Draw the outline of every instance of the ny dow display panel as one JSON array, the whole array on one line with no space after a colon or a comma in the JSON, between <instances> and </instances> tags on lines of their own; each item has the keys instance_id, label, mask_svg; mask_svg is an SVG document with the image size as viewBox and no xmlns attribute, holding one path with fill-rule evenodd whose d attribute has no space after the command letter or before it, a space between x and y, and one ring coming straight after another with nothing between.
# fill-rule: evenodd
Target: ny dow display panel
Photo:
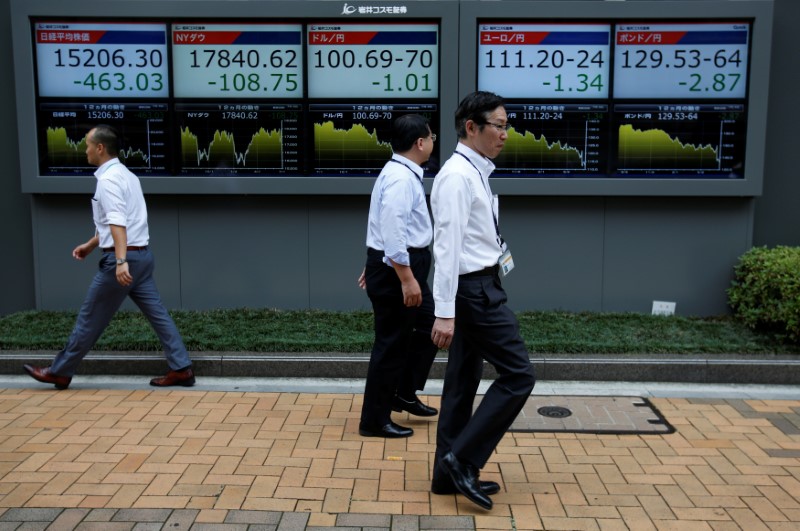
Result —
<instances>
[{"instance_id":1,"label":"ny dow display panel","mask_svg":"<svg viewBox=\"0 0 800 531\"><path fill-rule=\"evenodd\" d=\"M302 24L243 24L173 23L172 28L172 65L174 84L174 96L181 98L202 98L217 97L231 99L264 98L297 98L303 95L303 65Z\"/></svg>"}]
</instances>

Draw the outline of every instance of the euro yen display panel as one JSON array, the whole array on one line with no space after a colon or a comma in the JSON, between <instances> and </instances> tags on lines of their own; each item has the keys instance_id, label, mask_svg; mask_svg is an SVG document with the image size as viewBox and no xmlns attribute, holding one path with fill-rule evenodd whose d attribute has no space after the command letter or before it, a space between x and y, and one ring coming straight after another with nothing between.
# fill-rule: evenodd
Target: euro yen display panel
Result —
<instances>
[{"instance_id":1,"label":"euro yen display panel","mask_svg":"<svg viewBox=\"0 0 800 531\"><path fill-rule=\"evenodd\" d=\"M648 195L759 195L763 184L765 122L772 15L772 1L733 2L699 0L694 2L500 2L489 8L482 2L463 2L461 48L475 49L475 61L460 67L460 86L495 92L505 98L509 127L504 151L495 159L495 186L504 193Z\"/></svg>"},{"instance_id":2,"label":"euro yen display panel","mask_svg":"<svg viewBox=\"0 0 800 531\"><path fill-rule=\"evenodd\" d=\"M410 1L395 5L343 4L324 1L258 1L235 3L211 0L202 2L121 0L110 5L100 16L89 1L67 5L47 0L34 3L12 0L15 71L19 95L23 190L30 192L74 192L92 190L94 168L85 161L85 134L101 122L116 127L124 140L120 158L145 181L148 191L168 193L222 193L337 194L368 193L377 174L391 155L391 123L398 117L412 112L424 115L441 141L457 142L451 126L440 121L453 114L458 97L456 63L443 64L442 56L457 56L458 1ZM438 146L426 170L428 178L436 174Z\"/></svg>"}]
</instances>

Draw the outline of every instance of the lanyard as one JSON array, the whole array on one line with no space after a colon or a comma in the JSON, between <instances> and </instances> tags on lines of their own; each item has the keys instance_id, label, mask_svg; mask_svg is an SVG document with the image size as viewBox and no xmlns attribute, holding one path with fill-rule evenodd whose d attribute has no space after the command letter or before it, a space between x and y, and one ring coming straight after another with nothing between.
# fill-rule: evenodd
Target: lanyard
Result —
<instances>
[{"instance_id":1,"label":"lanyard","mask_svg":"<svg viewBox=\"0 0 800 531\"><path fill-rule=\"evenodd\" d=\"M500 233L498 221L493 207L493 198L489 190L484 184L484 189L488 197L489 197L490 207L494 224L496 231L497 241L501 248L501 249L505 249L505 243ZM482 174L472 161L465 155L459 151L455 151L454 153L463 157L477 172L483 185L483 179Z\"/></svg>"},{"instance_id":2,"label":"lanyard","mask_svg":"<svg viewBox=\"0 0 800 531\"><path fill-rule=\"evenodd\" d=\"M404 166L408 169L421 184L423 184L423 180L422 176L416 174L416 172L408 165L402 162L395 159L390 159L390 162L392 162L403 165Z\"/></svg>"}]
</instances>

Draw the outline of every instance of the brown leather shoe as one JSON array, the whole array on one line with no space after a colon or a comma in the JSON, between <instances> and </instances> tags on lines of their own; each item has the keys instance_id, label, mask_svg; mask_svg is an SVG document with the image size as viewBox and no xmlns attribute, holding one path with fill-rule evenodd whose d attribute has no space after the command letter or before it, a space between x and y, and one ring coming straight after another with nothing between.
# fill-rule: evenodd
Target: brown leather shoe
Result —
<instances>
[{"instance_id":1,"label":"brown leather shoe","mask_svg":"<svg viewBox=\"0 0 800 531\"><path fill-rule=\"evenodd\" d=\"M182 386L189 387L195 385L195 378L192 369L189 368L182 371L169 371L164 377L154 378L150 381L150 385L159 387L174 386Z\"/></svg>"},{"instance_id":2,"label":"brown leather shoe","mask_svg":"<svg viewBox=\"0 0 800 531\"><path fill-rule=\"evenodd\" d=\"M26 363L23 368L31 377L40 382L44 383L53 384L57 389L62 390L67 389L71 382L71 377L59 376L50 372L50 367L35 367Z\"/></svg>"}]
</instances>

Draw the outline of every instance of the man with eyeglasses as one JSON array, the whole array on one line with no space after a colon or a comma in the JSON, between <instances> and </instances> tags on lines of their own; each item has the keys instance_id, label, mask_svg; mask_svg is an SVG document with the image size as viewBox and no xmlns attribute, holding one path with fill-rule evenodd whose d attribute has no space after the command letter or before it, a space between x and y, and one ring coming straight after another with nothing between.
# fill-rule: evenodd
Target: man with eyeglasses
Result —
<instances>
[{"instance_id":1,"label":"man with eyeglasses","mask_svg":"<svg viewBox=\"0 0 800 531\"><path fill-rule=\"evenodd\" d=\"M431 489L434 494L460 493L485 510L493 508L490 495L500 491L498 483L479 480L479 473L524 405L535 384L534 372L515 315L505 304L507 299L499 275L509 273L513 267L511 255L499 229L497 196L492 194L488 179L495 167L492 161L502 150L507 139L508 121L502 98L490 92L473 92L461 101L455 113L455 125L459 141L454 153L436 175L431 195L431 205L435 225L434 238L435 271L433 292L436 318L432 331L432 340L440 348L449 350L437 434L437 444ZM474 401L481 378L484 359L494 367L498 375L473 413Z\"/></svg>"},{"instance_id":2,"label":"man with eyeglasses","mask_svg":"<svg viewBox=\"0 0 800 531\"><path fill-rule=\"evenodd\" d=\"M431 329L434 319L432 294L427 282L431 261L429 246L432 238L432 229L423 182L423 166L430 158L436 137L430 130L428 120L420 114L402 115L393 122L391 143L393 154L377 178L371 196L366 244L368 248L365 268L357 283L366 290L373 307L375 337L368 369L359 428L360 435L367 437L399 438L412 436L413 429L396 424L391 419L392 410L423 417L435 416L438 411L420 401L415 392L423 389L438 348L431 341Z\"/></svg>"}]
</instances>

